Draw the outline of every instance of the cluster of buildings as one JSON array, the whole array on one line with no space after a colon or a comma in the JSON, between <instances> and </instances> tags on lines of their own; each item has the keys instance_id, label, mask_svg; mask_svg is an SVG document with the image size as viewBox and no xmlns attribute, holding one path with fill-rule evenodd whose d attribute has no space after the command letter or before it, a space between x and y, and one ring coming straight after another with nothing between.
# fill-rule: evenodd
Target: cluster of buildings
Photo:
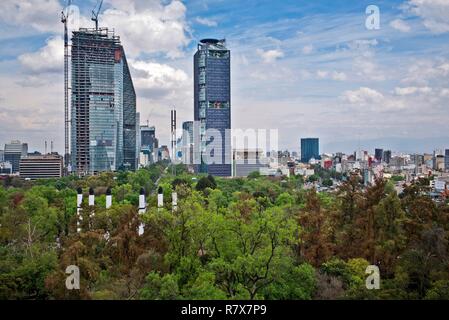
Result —
<instances>
[{"instance_id":1,"label":"cluster of buildings","mask_svg":"<svg viewBox=\"0 0 449 320\"><path fill-rule=\"evenodd\" d=\"M437 176L433 188L437 190L442 187L449 169L449 150L437 150L432 154L394 154L389 150L375 149L373 155L364 150L349 154L340 153L330 154L319 154L319 138L301 138L300 143L300 152L268 151L258 147L231 148L231 105L230 62L231 54L224 39L204 39L199 42L193 58L194 82L193 120L182 122L182 135L178 137L173 133L176 128L176 112L172 112L172 142L171 149L166 145L160 145L156 133L156 128L148 123L141 126L140 115L136 110L137 98L124 48L118 35L106 28L81 28L72 33L71 43L70 152L64 164L63 157L53 152L41 154L28 152L28 144L15 141L6 144L4 150L0 150L0 175L19 175L26 179L51 178L60 177L65 174L90 175L106 171L133 170L164 160L178 161L187 165L192 172L226 177L237 176L242 177L256 171L264 175L301 175L307 177L314 175L316 167L342 174L358 171L363 175L366 184L370 184L377 174L400 176L407 182L422 176ZM210 131L221 137L211 136Z\"/></svg>"},{"instance_id":2,"label":"cluster of buildings","mask_svg":"<svg viewBox=\"0 0 449 320\"><path fill-rule=\"evenodd\" d=\"M140 117L136 110L136 96L124 49L118 36L106 28L86 29L82 28L72 34L71 71L71 144L69 172L82 176L106 171L133 170L164 160L179 160L190 165L192 171L220 176L231 176L231 149L226 139L214 140L207 136L207 130L212 129L216 130L225 137L231 126L230 80L230 50L226 49L226 40L208 39L201 40L193 58L194 76L194 121L185 121L182 126L184 134L178 139L172 142L172 150L166 145L159 145L155 127L148 124L140 126ZM222 164L207 164L206 145L214 147L221 156ZM194 122L198 124L194 129Z\"/></svg>"},{"instance_id":3,"label":"cluster of buildings","mask_svg":"<svg viewBox=\"0 0 449 320\"><path fill-rule=\"evenodd\" d=\"M432 153L414 154L397 153L379 148L374 149L374 154L360 149L348 155L342 152L332 153L319 153L319 138L303 138L300 143L301 149L300 153L285 151L277 151L274 156L279 161L271 161L270 175L300 175L306 179L312 176L316 176L317 172L324 170L333 173L332 176L341 178L333 180L335 187L350 174L357 173L363 178L364 184L368 186L373 184L376 176L382 176L395 182L396 190L401 193L405 185L422 178L429 178L429 194L437 200L449 196L449 149L441 150L436 150ZM312 183L314 187L328 189L319 184L323 181L318 180Z\"/></svg>"},{"instance_id":4,"label":"cluster of buildings","mask_svg":"<svg viewBox=\"0 0 449 320\"><path fill-rule=\"evenodd\" d=\"M42 154L37 152L29 153L27 143L23 143L20 141L16 140L4 145L4 150L0 150L0 177L15 175L19 176L24 179L59 178L64 175L63 157L54 152Z\"/></svg>"}]
</instances>

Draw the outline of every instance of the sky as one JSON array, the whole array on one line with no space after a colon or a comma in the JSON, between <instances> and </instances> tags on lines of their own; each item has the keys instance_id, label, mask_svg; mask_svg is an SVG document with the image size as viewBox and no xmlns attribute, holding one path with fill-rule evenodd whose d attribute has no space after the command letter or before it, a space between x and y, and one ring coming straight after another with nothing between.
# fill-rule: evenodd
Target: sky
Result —
<instances>
[{"instance_id":1,"label":"sky","mask_svg":"<svg viewBox=\"0 0 449 320\"><path fill-rule=\"evenodd\" d=\"M141 0L105 0L99 18L99 25L115 30L124 46L137 94L137 107L142 123L154 125L162 144L169 144L170 108L176 106L179 123L193 119L193 55L199 40L205 38L225 38L231 53L231 98L232 128L249 129L279 129L279 148L299 151L300 137L320 137L320 152L352 152L358 148L372 152L377 147L402 152L428 152L449 147L449 0L391 0L387 1L339 0L272 0L193 0L189 1ZM56 0L1 0L0 5L0 148L14 138L28 143L30 151L44 151L44 141L54 141L55 151L63 153L63 28L59 14L67 2ZM70 22L70 28L93 27L90 15L98 0L72 0L79 10L79 19ZM372 31L365 26L367 5L376 5L380 11L380 28Z\"/></svg>"}]
</instances>

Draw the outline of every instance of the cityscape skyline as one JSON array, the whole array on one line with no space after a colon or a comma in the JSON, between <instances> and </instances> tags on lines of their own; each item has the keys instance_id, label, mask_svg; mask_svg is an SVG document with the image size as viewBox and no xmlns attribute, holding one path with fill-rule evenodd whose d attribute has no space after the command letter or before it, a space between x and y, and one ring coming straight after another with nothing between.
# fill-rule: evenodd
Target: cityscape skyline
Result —
<instances>
[{"instance_id":1,"label":"cityscape skyline","mask_svg":"<svg viewBox=\"0 0 449 320\"><path fill-rule=\"evenodd\" d=\"M105 300L142 301L155 301L167 317L271 317L283 308L282 301L315 301L449 300L449 0L318 0L1 0L0 7L0 300Z\"/></svg>"},{"instance_id":2,"label":"cityscape skyline","mask_svg":"<svg viewBox=\"0 0 449 320\"><path fill-rule=\"evenodd\" d=\"M225 37L233 54L232 67L233 109L231 122L234 128L279 128L279 149L299 150L298 138L309 136L319 137L321 152L351 152L358 149L373 150L378 147L399 152L431 152L435 149L448 147L449 135L445 129L449 120L447 109L449 65L447 58L449 52L447 23L436 14L440 10L449 10L447 5L434 1L379 1L382 20L380 31L367 30L364 25L366 2L346 2L342 8L325 1L317 5L287 1L280 5L262 1L257 9L252 1L243 8L236 2L223 3L211 1L205 7L198 1L149 2L117 1L105 1L104 11L100 15L100 24L117 30L129 55L129 62L137 93L137 108L142 120L156 126L163 145L169 142L169 109L172 104L176 105L180 122L193 119L193 73L191 59L198 39L209 36ZM1 19L6 31L0 38L0 83L4 89L0 94L0 112L3 129L0 133L0 144L17 139L28 143L31 150L43 150L44 140L55 141L55 150L63 155L62 27L57 19L63 3L53 0L33 13L41 17L25 30L17 19ZM26 7L5 1L0 4L3 17L20 13L25 17L32 14ZM81 11L80 27L92 27L92 22L86 18L91 9L91 3L75 3ZM138 23L132 31L114 18L119 13ZM241 9L239 24L232 23L236 19L223 13L229 7ZM162 27L170 37L156 37L152 25ZM154 39L153 44L139 42L140 37Z\"/></svg>"}]
</instances>

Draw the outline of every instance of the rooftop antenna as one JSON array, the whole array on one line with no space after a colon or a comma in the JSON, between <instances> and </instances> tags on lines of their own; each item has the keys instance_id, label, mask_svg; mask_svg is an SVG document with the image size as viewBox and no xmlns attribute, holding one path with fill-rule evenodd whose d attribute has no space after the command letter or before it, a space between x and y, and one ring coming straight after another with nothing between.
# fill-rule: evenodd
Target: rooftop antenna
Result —
<instances>
[{"instance_id":1,"label":"rooftop antenna","mask_svg":"<svg viewBox=\"0 0 449 320\"><path fill-rule=\"evenodd\" d=\"M173 108L171 111L171 138L172 156L171 160L172 164L172 174L175 175L176 175L175 156L176 158L176 109L174 105Z\"/></svg>"},{"instance_id":2,"label":"rooftop antenna","mask_svg":"<svg viewBox=\"0 0 449 320\"><path fill-rule=\"evenodd\" d=\"M47 141L45 141L45 154L47 154Z\"/></svg>"},{"instance_id":3,"label":"rooftop antenna","mask_svg":"<svg viewBox=\"0 0 449 320\"><path fill-rule=\"evenodd\" d=\"M67 0L66 5L66 12L62 11L61 14L61 21L64 25L64 109L65 131L65 150L64 157L65 167L68 167L69 163L69 116L68 85L68 60L69 56L68 49L69 45L68 44L68 36L67 21L69 17L70 11L70 7L72 3L72 0Z\"/></svg>"},{"instance_id":4,"label":"rooftop antenna","mask_svg":"<svg viewBox=\"0 0 449 320\"><path fill-rule=\"evenodd\" d=\"M97 4L92 11L92 15L91 20L95 22L95 27L97 31L98 29L98 16L102 6L103 0L97 0ZM95 9L98 7L98 8L96 11Z\"/></svg>"}]
</instances>

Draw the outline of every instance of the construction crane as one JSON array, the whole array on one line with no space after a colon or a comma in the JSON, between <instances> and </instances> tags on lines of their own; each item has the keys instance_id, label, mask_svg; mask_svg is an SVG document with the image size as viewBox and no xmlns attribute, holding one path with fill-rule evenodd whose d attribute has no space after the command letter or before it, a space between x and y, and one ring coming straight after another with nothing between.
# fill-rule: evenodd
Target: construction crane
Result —
<instances>
[{"instance_id":1,"label":"construction crane","mask_svg":"<svg viewBox=\"0 0 449 320\"><path fill-rule=\"evenodd\" d=\"M69 164L69 111L68 92L69 88L68 87L68 62L69 54L68 50L69 46L68 41L68 31L67 24L70 12L70 7L72 3L72 0L67 0L66 6L65 8L66 12L62 11L61 14L61 21L64 25L64 107L65 129L65 139L64 162L66 169Z\"/></svg>"},{"instance_id":2,"label":"construction crane","mask_svg":"<svg viewBox=\"0 0 449 320\"><path fill-rule=\"evenodd\" d=\"M98 16L102 6L103 0L97 0L97 4L92 11L92 15L91 20L95 22L95 27L97 31L98 29ZM98 7L98 8L96 11L95 9Z\"/></svg>"}]
</instances>

